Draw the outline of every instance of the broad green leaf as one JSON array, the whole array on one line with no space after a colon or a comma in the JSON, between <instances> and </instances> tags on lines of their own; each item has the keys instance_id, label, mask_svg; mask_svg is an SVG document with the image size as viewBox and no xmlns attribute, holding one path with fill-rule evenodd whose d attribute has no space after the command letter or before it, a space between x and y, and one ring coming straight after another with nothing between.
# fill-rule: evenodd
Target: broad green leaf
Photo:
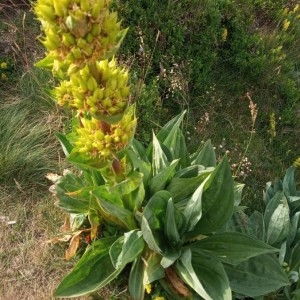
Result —
<instances>
[{"instance_id":1,"label":"broad green leaf","mask_svg":"<svg viewBox=\"0 0 300 300\"><path fill-rule=\"evenodd\" d=\"M159 140L159 141L163 143L168 137L173 128L179 128L183 120L183 118L186 113L186 111L183 111L183 112L172 119L165 125L163 126L159 132L158 131L157 137Z\"/></svg>"},{"instance_id":2,"label":"broad green leaf","mask_svg":"<svg viewBox=\"0 0 300 300\"><path fill-rule=\"evenodd\" d=\"M242 209L239 208L241 207L236 207L237 209L233 214L229 220L227 222L221 229L217 231L217 233L224 232L237 232L244 233L248 234L249 218Z\"/></svg>"},{"instance_id":3,"label":"broad green leaf","mask_svg":"<svg viewBox=\"0 0 300 300\"><path fill-rule=\"evenodd\" d=\"M245 295L251 297L255 297L265 295L278 289L286 285L289 285L289 281L286 274L281 267L279 263L277 258L273 255L267 254L256 256L248 260L243 262L237 266L234 266L225 264L224 267L229 279L231 288L234 292Z\"/></svg>"},{"instance_id":4,"label":"broad green leaf","mask_svg":"<svg viewBox=\"0 0 300 300\"><path fill-rule=\"evenodd\" d=\"M168 201L167 205L165 222L164 231L165 234L171 244L175 246L176 245L179 243L181 238L177 227L175 216L175 212L176 206L175 208L172 200L171 197Z\"/></svg>"},{"instance_id":5,"label":"broad green leaf","mask_svg":"<svg viewBox=\"0 0 300 300\"><path fill-rule=\"evenodd\" d=\"M235 183L234 186L234 205L236 206L240 205L242 199L242 195L243 189L245 185L246 184Z\"/></svg>"},{"instance_id":6,"label":"broad green leaf","mask_svg":"<svg viewBox=\"0 0 300 300\"><path fill-rule=\"evenodd\" d=\"M206 170L202 172L202 173L195 177L189 178L181 178L173 177L170 182L166 187L165 189L171 193L174 203L176 203L182 200L183 200L194 193L195 191L204 180L210 175L209 171Z\"/></svg>"},{"instance_id":7,"label":"broad green leaf","mask_svg":"<svg viewBox=\"0 0 300 300\"><path fill-rule=\"evenodd\" d=\"M266 236L265 227L264 218L263 214L257 211L256 211L252 213L253 214L249 217L248 224L248 234L257 238L262 241L266 241Z\"/></svg>"},{"instance_id":8,"label":"broad green leaf","mask_svg":"<svg viewBox=\"0 0 300 300\"><path fill-rule=\"evenodd\" d=\"M164 253L163 252L163 257L160 263L163 268L166 269L174 264L178 259L181 255L181 251L177 250L173 248L170 249Z\"/></svg>"},{"instance_id":9,"label":"broad green leaf","mask_svg":"<svg viewBox=\"0 0 300 300\"><path fill-rule=\"evenodd\" d=\"M295 169L295 167L291 166L293 167L288 168L284 177L283 182L283 191L286 197L291 196L296 196L296 184L294 175Z\"/></svg>"},{"instance_id":10,"label":"broad green leaf","mask_svg":"<svg viewBox=\"0 0 300 300\"><path fill-rule=\"evenodd\" d=\"M223 262L235 265L240 263L250 258L261 254L278 252L278 250L263 242L259 240L248 235L236 232L222 232L224 233L215 234L209 237L200 240L189 245L189 246L196 254L198 250L202 251L204 250L211 255L216 257Z\"/></svg>"},{"instance_id":11,"label":"broad green leaf","mask_svg":"<svg viewBox=\"0 0 300 300\"><path fill-rule=\"evenodd\" d=\"M205 183L202 196L202 217L196 225L193 231L188 234L189 237L194 237L200 234L210 233L217 230L223 226L229 219L232 216L234 204L234 184L231 173L227 158L225 156L219 165L218 165L210 175L209 179Z\"/></svg>"},{"instance_id":12,"label":"broad green leaf","mask_svg":"<svg viewBox=\"0 0 300 300\"><path fill-rule=\"evenodd\" d=\"M142 235L141 231L136 230L132 230L132 231L124 233L124 235L118 238L112 245L109 252L112 263L116 269L123 267L128 263L131 262L138 257L143 250L145 245Z\"/></svg>"},{"instance_id":13,"label":"broad green leaf","mask_svg":"<svg viewBox=\"0 0 300 300\"><path fill-rule=\"evenodd\" d=\"M168 167L169 163L167 158L161 147L160 143L156 137L154 133L153 134L153 142L152 161L152 166L153 176L157 175L158 174L166 168Z\"/></svg>"},{"instance_id":14,"label":"broad green leaf","mask_svg":"<svg viewBox=\"0 0 300 300\"><path fill-rule=\"evenodd\" d=\"M133 212L135 212L140 209L145 198L145 191L143 183L141 183L141 184L137 189L133 191L129 194L125 195L122 196L123 203L125 207L129 210Z\"/></svg>"},{"instance_id":15,"label":"broad green leaf","mask_svg":"<svg viewBox=\"0 0 300 300\"><path fill-rule=\"evenodd\" d=\"M89 156L85 154L81 153L78 152L76 148L73 148L67 159L69 162L74 164L80 168L89 169L89 168L98 170L105 167L108 163L109 162L105 159L103 158L92 158Z\"/></svg>"},{"instance_id":16,"label":"broad green leaf","mask_svg":"<svg viewBox=\"0 0 300 300\"><path fill-rule=\"evenodd\" d=\"M192 254L190 249L186 249L182 254L180 258L175 264L175 268L177 272L177 273L184 281L187 285L188 285L200 295L203 299L208 300L214 300L211 297L204 288L193 268L192 263Z\"/></svg>"},{"instance_id":17,"label":"broad green leaf","mask_svg":"<svg viewBox=\"0 0 300 300\"><path fill-rule=\"evenodd\" d=\"M106 187L100 186L92 192L93 196L98 200L97 205L98 205L96 209L100 211L102 216L109 224L114 225L120 226L127 229L132 230L137 228L137 223L132 212L124 208L123 202L121 198L120 198L118 194L111 193L104 188Z\"/></svg>"},{"instance_id":18,"label":"broad green leaf","mask_svg":"<svg viewBox=\"0 0 300 300\"><path fill-rule=\"evenodd\" d=\"M151 176L151 166L149 162L147 162L140 156L135 152L131 149L126 149L126 155L129 159L132 165L133 169L138 171L143 174L143 181L146 186Z\"/></svg>"},{"instance_id":19,"label":"broad green leaf","mask_svg":"<svg viewBox=\"0 0 300 300\"><path fill-rule=\"evenodd\" d=\"M300 270L300 239L293 248L291 253L289 262L289 266L292 271L296 271L299 272Z\"/></svg>"},{"instance_id":20,"label":"broad green leaf","mask_svg":"<svg viewBox=\"0 0 300 300\"><path fill-rule=\"evenodd\" d=\"M70 172L67 172L64 176L59 178L55 183L53 191L58 199L59 199L58 204L61 208L70 213L87 213L89 209L89 205L90 193L92 187L85 187L85 184L81 178L77 176Z\"/></svg>"},{"instance_id":21,"label":"broad green leaf","mask_svg":"<svg viewBox=\"0 0 300 300\"><path fill-rule=\"evenodd\" d=\"M290 247L293 243L294 241L294 239L296 243L297 240L295 240L298 230L300 231L299 229L300 225L300 212L297 212L296 214L292 216L290 226L291 224L290 229L287 239L287 246Z\"/></svg>"},{"instance_id":22,"label":"broad green leaf","mask_svg":"<svg viewBox=\"0 0 300 300\"><path fill-rule=\"evenodd\" d=\"M55 135L59 141L62 147L64 153L67 158L71 152L73 148L72 144L68 141L67 137L64 134L57 132L56 131Z\"/></svg>"},{"instance_id":23,"label":"broad green leaf","mask_svg":"<svg viewBox=\"0 0 300 300\"><path fill-rule=\"evenodd\" d=\"M73 270L62 281L54 293L55 297L76 297L88 294L102 288L118 275L123 269L115 269L110 259L109 252L110 247L117 237L108 237L96 241L87 250L83 255Z\"/></svg>"},{"instance_id":24,"label":"broad green leaf","mask_svg":"<svg viewBox=\"0 0 300 300\"><path fill-rule=\"evenodd\" d=\"M296 214L295 213L300 211L300 197L298 196L288 196L287 198L290 208L292 214Z\"/></svg>"},{"instance_id":25,"label":"broad green leaf","mask_svg":"<svg viewBox=\"0 0 300 300\"><path fill-rule=\"evenodd\" d=\"M150 252L149 257L148 255L147 259L144 259L145 263L144 276L144 285L149 284L164 277L165 275L164 269L161 265L160 263L161 261L161 257L159 254L152 252Z\"/></svg>"},{"instance_id":26,"label":"broad green leaf","mask_svg":"<svg viewBox=\"0 0 300 300\"><path fill-rule=\"evenodd\" d=\"M145 264L142 258L141 257L137 257L134 261L129 275L128 287L132 300L142 300L144 299L145 289L146 284L144 282L143 277L145 268Z\"/></svg>"},{"instance_id":27,"label":"broad green leaf","mask_svg":"<svg viewBox=\"0 0 300 300\"><path fill-rule=\"evenodd\" d=\"M207 169L203 166L199 165L192 165L194 166L189 166L185 168L182 168L175 173L173 177L186 178L196 177L205 171ZM211 171L214 169L213 167Z\"/></svg>"},{"instance_id":28,"label":"broad green leaf","mask_svg":"<svg viewBox=\"0 0 300 300\"><path fill-rule=\"evenodd\" d=\"M197 276L203 285L203 286L212 299L217 300L232 300L232 295L230 287L228 278L222 264L219 260L214 257L208 255L199 251L195 252L192 249L192 265L195 272Z\"/></svg>"},{"instance_id":29,"label":"broad green leaf","mask_svg":"<svg viewBox=\"0 0 300 300\"><path fill-rule=\"evenodd\" d=\"M103 217L109 224L114 225L120 226L123 228L130 230L136 229L138 226L133 214L133 213L126 209L110 202L104 200L100 198L98 198L99 205L99 209Z\"/></svg>"},{"instance_id":30,"label":"broad green leaf","mask_svg":"<svg viewBox=\"0 0 300 300\"><path fill-rule=\"evenodd\" d=\"M193 230L195 226L201 218L202 214L202 199L203 189L206 182L209 178L210 177L207 177L196 190L191 197L187 203L187 204L183 212L187 222L187 231L191 231Z\"/></svg>"},{"instance_id":31,"label":"broad green leaf","mask_svg":"<svg viewBox=\"0 0 300 300\"><path fill-rule=\"evenodd\" d=\"M194 155L196 156L194 160L193 160L191 164L194 165L202 165L205 167L215 167L216 165L216 157L215 152L211 143L211 141L210 139L206 141L201 150L198 154Z\"/></svg>"},{"instance_id":32,"label":"broad green leaf","mask_svg":"<svg viewBox=\"0 0 300 300\"><path fill-rule=\"evenodd\" d=\"M171 197L170 193L166 191L159 191L151 197L143 212L141 227L144 238L148 245L150 249L156 252L161 254L167 250L168 246L166 243L166 238L164 234L166 210L167 210L168 201Z\"/></svg>"},{"instance_id":33,"label":"broad green leaf","mask_svg":"<svg viewBox=\"0 0 300 300\"><path fill-rule=\"evenodd\" d=\"M79 229L83 224L85 222L87 218L87 214L77 214L70 213L69 218L70 223L70 227L71 231L75 231Z\"/></svg>"},{"instance_id":34,"label":"broad green leaf","mask_svg":"<svg viewBox=\"0 0 300 300\"><path fill-rule=\"evenodd\" d=\"M271 199L267 205L264 215L264 220L266 228L266 240L269 244L274 245L279 243L287 237L289 231L290 223L289 212L289 208L286 197L283 192L277 192L275 196Z\"/></svg>"},{"instance_id":35,"label":"broad green leaf","mask_svg":"<svg viewBox=\"0 0 300 300\"><path fill-rule=\"evenodd\" d=\"M190 165L190 160L185 141L185 139L179 127L178 126L174 126L171 130L169 134L166 138L163 143L170 151L172 155L172 160L176 159L180 159L180 165L182 168L186 167Z\"/></svg>"},{"instance_id":36,"label":"broad green leaf","mask_svg":"<svg viewBox=\"0 0 300 300\"><path fill-rule=\"evenodd\" d=\"M149 186L151 194L154 194L159 191L164 189L165 186L170 179L171 178L174 176L175 170L179 162L179 160L174 160L169 166L164 169L159 173L153 177L150 181Z\"/></svg>"}]
</instances>

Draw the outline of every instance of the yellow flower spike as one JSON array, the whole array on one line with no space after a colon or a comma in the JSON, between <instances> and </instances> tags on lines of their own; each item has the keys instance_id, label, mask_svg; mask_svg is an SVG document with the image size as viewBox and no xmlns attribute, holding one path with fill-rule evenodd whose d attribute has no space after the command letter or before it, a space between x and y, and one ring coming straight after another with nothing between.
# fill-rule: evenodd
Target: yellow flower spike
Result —
<instances>
[{"instance_id":1,"label":"yellow flower spike","mask_svg":"<svg viewBox=\"0 0 300 300\"><path fill-rule=\"evenodd\" d=\"M51 6L41 4L37 4L34 8L35 14L41 19L43 19L51 23L54 21L55 21L55 12L53 7Z\"/></svg>"},{"instance_id":2,"label":"yellow flower spike","mask_svg":"<svg viewBox=\"0 0 300 300\"><path fill-rule=\"evenodd\" d=\"M287 19L286 18L283 22L283 27L284 31L288 31L286 30L288 29L290 25L290 21Z\"/></svg>"},{"instance_id":3,"label":"yellow flower spike","mask_svg":"<svg viewBox=\"0 0 300 300\"><path fill-rule=\"evenodd\" d=\"M1 69L7 69L7 63L6 62L2 62L0 66Z\"/></svg>"},{"instance_id":4,"label":"yellow flower spike","mask_svg":"<svg viewBox=\"0 0 300 300\"><path fill-rule=\"evenodd\" d=\"M71 33L67 32L68 33L63 33L62 36L62 41L65 46L70 47L76 44L74 43L76 42L74 37Z\"/></svg>"},{"instance_id":5,"label":"yellow flower spike","mask_svg":"<svg viewBox=\"0 0 300 300\"><path fill-rule=\"evenodd\" d=\"M145 290L147 294L150 294L152 290L151 284L147 284L145 287Z\"/></svg>"},{"instance_id":6,"label":"yellow flower spike","mask_svg":"<svg viewBox=\"0 0 300 300\"><path fill-rule=\"evenodd\" d=\"M104 8L105 4L105 0L99 0L98 2L94 4L91 12L91 16L94 20L98 20L101 15L100 16L100 11Z\"/></svg>"},{"instance_id":7,"label":"yellow flower spike","mask_svg":"<svg viewBox=\"0 0 300 300\"><path fill-rule=\"evenodd\" d=\"M97 89L98 85L97 82L93 76L92 75L88 78L87 83L87 89L92 92Z\"/></svg>"},{"instance_id":8,"label":"yellow flower spike","mask_svg":"<svg viewBox=\"0 0 300 300\"><path fill-rule=\"evenodd\" d=\"M55 14L60 17L64 17L68 8L69 4L70 4L70 0L53 0L53 3Z\"/></svg>"}]
</instances>

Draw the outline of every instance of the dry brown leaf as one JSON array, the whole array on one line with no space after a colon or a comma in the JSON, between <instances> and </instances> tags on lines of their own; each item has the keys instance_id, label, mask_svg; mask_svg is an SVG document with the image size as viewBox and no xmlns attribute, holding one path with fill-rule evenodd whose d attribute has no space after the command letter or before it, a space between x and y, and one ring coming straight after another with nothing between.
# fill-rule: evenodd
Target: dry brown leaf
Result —
<instances>
[{"instance_id":1,"label":"dry brown leaf","mask_svg":"<svg viewBox=\"0 0 300 300\"><path fill-rule=\"evenodd\" d=\"M168 282L176 292L184 297L192 296L190 291L183 282L180 277L176 274L175 270L171 267L170 267L165 270L165 272L166 278Z\"/></svg>"},{"instance_id":2,"label":"dry brown leaf","mask_svg":"<svg viewBox=\"0 0 300 300\"><path fill-rule=\"evenodd\" d=\"M77 250L79 246L80 238L80 234L81 236L82 231L79 231L75 234L74 234L71 240L68 248L65 253L65 256L66 260L69 260L76 255Z\"/></svg>"}]
</instances>

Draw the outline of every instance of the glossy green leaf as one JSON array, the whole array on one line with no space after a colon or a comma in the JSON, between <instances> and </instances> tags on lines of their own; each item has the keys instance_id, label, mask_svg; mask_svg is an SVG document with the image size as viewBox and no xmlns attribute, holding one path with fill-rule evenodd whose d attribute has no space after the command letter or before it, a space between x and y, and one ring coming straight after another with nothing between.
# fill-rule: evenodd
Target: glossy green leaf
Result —
<instances>
[{"instance_id":1,"label":"glossy green leaf","mask_svg":"<svg viewBox=\"0 0 300 300\"><path fill-rule=\"evenodd\" d=\"M126 155L129 159L134 170L136 170L139 172L143 174L143 181L145 185L147 185L149 180L151 177L151 166L149 162L147 162L140 156L134 151L131 149L127 149L126 151Z\"/></svg>"},{"instance_id":2,"label":"glossy green leaf","mask_svg":"<svg viewBox=\"0 0 300 300\"><path fill-rule=\"evenodd\" d=\"M190 160L185 141L185 139L179 127L180 126L174 126L166 138L163 143L170 151L172 155L172 160L179 159L180 159L180 165L182 168L186 167L190 165Z\"/></svg>"},{"instance_id":3,"label":"glossy green leaf","mask_svg":"<svg viewBox=\"0 0 300 300\"><path fill-rule=\"evenodd\" d=\"M145 288L146 284L144 282L143 278L145 267L144 261L141 257L137 257L134 261L129 275L128 287L130 294L132 300L143 300L144 298L145 292Z\"/></svg>"},{"instance_id":4,"label":"glossy green leaf","mask_svg":"<svg viewBox=\"0 0 300 300\"><path fill-rule=\"evenodd\" d=\"M176 262L175 267L176 270L178 275L183 279L185 283L191 287L194 291L204 299L207 300L213 300L213 299L207 292L204 288L193 268L192 263L192 253L190 249L186 249L182 254L179 260Z\"/></svg>"},{"instance_id":5,"label":"glossy green leaf","mask_svg":"<svg viewBox=\"0 0 300 300\"><path fill-rule=\"evenodd\" d=\"M192 161L192 165L202 165L205 167L215 167L216 165L216 157L215 152L211 143L211 141L210 139L206 141L201 150L198 154L197 152L195 159Z\"/></svg>"},{"instance_id":6,"label":"glossy green leaf","mask_svg":"<svg viewBox=\"0 0 300 300\"><path fill-rule=\"evenodd\" d=\"M203 189L206 182L209 178L210 177L207 177L196 190L191 197L187 203L183 213L186 219L187 223L187 231L192 231L198 222L201 218L202 214L202 201Z\"/></svg>"},{"instance_id":7,"label":"glossy green leaf","mask_svg":"<svg viewBox=\"0 0 300 300\"><path fill-rule=\"evenodd\" d=\"M292 250L290 257L289 264L289 266L292 271L296 271L299 272L300 270L300 239L295 245Z\"/></svg>"},{"instance_id":8,"label":"glossy green leaf","mask_svg":"<svg viewBox=\"0 0 300 300\"><path fill-rule=\"evenodd\" d=\"M183 111L183 112L172 119L166 124L162 127L160 131L158 132L157 137L159 140L159 141L163 143L168 137L170 134L173 128L179 128L183 120L183 118L186 113L186 111Z\"/></svg>"},{"instance_id":9,"label":"glossy green leaf","mask_svg":"<svg viewBox=\"0 0 300 300\"><path fill-rule=\"evenodd\" d=\"M117 239L112 245L109 252L111 259L112 263L116 269L124 266L128 263L131 262L140 255L140 254L144 249L145 244L142 235L141 231L135 230L127 232L122 236Z\"/></svg>"},{"instance_id":10,"label":"glossy green leaf","mask_svg":"<svg viewBox=\"0 0 300 300\"><path fill-rule=\"evenodd\" d=\"M123 269L115 269L110 260L109 251L111 245L117 239L114 237L108 237L96 241L87 250L83 255L73 270L62 281L54 293L55 297L76 297L88 294L103 287L118 275Z\"/></svg>"},{"instance_id":11,"label":"glossy green leaf","mask_svg":"<svg viewBox=\"0 0 300 300\"><path fill-rule=\"evenodd\" d=\"M173 201L175 203L184 199L192 195L199 186L210 174L210 172L205 170L202 173L195 177L189 178L181 178L173 177L169 184L167 185L165 189L171 193Z\"/></svg>"},{"instance_id":12,"label":"glossy green leaf","mask_svg":"<svg viewBox=\"0 0 300 300\"><path fill-rule=\"evenodd\" d=\"M149 284L164 277L165 275L164 269L161 265L160 263L161 261L161 257L159 254L152 252L150 252L149 257L148 255L146 259L144 259L145 263L144 276L144 282L145 284Z\"/></svg>"},{"instance_id":13,"label":"glossy green leaf","mask_svg":"<svg viewBox=\"0 0 300 300\"><path fill-rule=\"evenodd\" d=\"M232 300L232 295L227 275L221 262L213 256L209 256L203 252L198 251L196 252L192 251L192 265L195 272L197 276L203 285L203 286L212 299L217 300Z\"/></svg>"},{"instance_id":14,"label":"glossy green leaf","mask_svg":"<svg viewBox=\"0 0 300 300\"><path fill-rule=\"evenodd\" d=\"M141 227L144 238L148 245L150 249L158 253L162 253L168 249L168 245L166 243L166 238L164 234L165 220L166 211L168 203L168 201L171 197L170 193L166 191L160 191L152 196L145 208L143 214L142 218Z\"/></svg>"},{"instance_id":15,"label":"glossy green leaf","mask_svg":"<svg viewBox=\"0 0 300 300\"><path fill-rule=\"evenodd\" d=\"M202 217L196 225L193 231L188 234L188 237L194 237L200 234L210 233L217 230L223 226L229 219L232 216L234 204L234 184L231 173L227 158L225 156L219 165L218 165L210 175L209 179L205 182L202 198Z\"/></svg>"},{"instance_id":16,"label":"glossy green leaf","mask_svg":"<svg viewBox=\"0 0 300 300\"><path fill-rule=\"evenodd\" d=\"M300 212L297 212L296 214L292 216L290 226L291 224L290 229L287 239L287 246L290 247L294 242L294 240L297 241L297 239L295 240L298 230L300 234L300 232L299 227L300 229Z\"/></svg>"},{"instance_id":17,"label":"glossy green leaf","mask_svg":"<svg viewBox=\"0 0 300 300\"><path fill-rule=\"evenodd\" d=\"M296 189L295 174L294 176L295 171L295 167L291 166L293 167L288 168L284 177L282 185L283 185L283 191L286 197L289 196L296 196Z\"/></svg>"},{"instance_id":18,"label":"glossy green leaf","mask_svg":"<svg viewBox=\"0 0 300 300\"><path fill-rule=\"evenodd\" d=\"M234 292L251 297L256 297L261 295L265 295L278 289L286 285L289 285L289 281L286 274L281 267L279 263L277 258L273 255L266 254L255 257L243 262L237 266L234 266L225 264L224 267L229 279L231 288Z\"/></svg>"},{"instance_id":19,"label":"glossy green leaf","mask_svg":"<svg viewBox=\"0 0 300 300\"><path fill-rule=\"evenodd\" d=\"M269 244L274 245L279 243L287 237L289 231L290 223L289 212L289 208L287 200L283 192L277 192L275 196L271 199L267 205L264 215L264 220L266 228L266 240Z\"/></svg>"},{"instance_id":20,"label":"glossy green leaf","mask_svg":"<svg viewBox=\"0 0 300 300\"><path fill-rule=\"evenodd\" d=\"M72 144L69 142L66 136L67 135L61 134L63 133L56 132L55 135L59 141L63 150L64 153L67 158L71 152L73 148Z\"/></svg>"},{"instance_id":21,"label":"glossy green leaf","mask_svg":"<svg viewBox=\"0 0 300 300\"><path fill-rule=\"evenodd\" d=\"M199 249L200 251L204 250L211 255L216 257L223 262L235 265L240 263L250 258L261 254L278 252L278 250L263 242L248 235L236 232L222 232L224 233L215 234L209 237L200 240L191 244L190 247L196 254Z\"/></svg>"},{"instance_id":22,"label":"glossy green leaf","mask_svg":"<svg viewBox=\"0 0 300 300\"><path fill-rule=\"evenodd\" d=\"M152 161L152 166L153 176L157 175L158 174L166 168L168 167L169 163L167 158L159 142L154 133L153 134L153 142Z\"/></svg>"},{"instance_id":23,"label":"glossy green leaf","mask_svg":"<svg viewBox=\"0 0 300 300\"><path fill-rule=\"evenodd\" d=\"M153 177L150 181L149 186L151 194L154 194L159 191L164 189L165 186L170 179L171 178L173 177L175 173L175 169L177 166L179 162L179 160L174 160L169 166L164 169L159 173Z\"/></svg>"},{"instance_id":24,"label":"glossy green leaf","mask_svg":"<svg viewBox=\"0 0 300 300\"><path fill-rule=\"evenodd\" d=\"M243 189L245 185L246 184L235 183L234 186L234 205L236 206L240 205L240 204L242 200L242 195Z\"/></svg>"},{"instance_id":25,"label":"glossy green leaf","mask_svg":"<svg viewBox=\"0 0 300 300\"><path fill-rule=\"evenodd\" d=\"M187 166L189 167L179 169L174 175L174 177L185 178L197 177L197 176L202 174L205 169L207 173L208 171L204 166L198 165L194 165L192 166ZM211 170L212 171L214 168L211 169Z\"/></svg>"},{"instance_id":26,"label":"glossy green leaf","mask_svg":"<svg viewBox=\"0 0 300 300\"><path fill-rule=\"evenodd\" d=\"M248 222L248 234L257 238L261 240L262 241L266 241L266 235L264 218L263 214L257 211L254 211L250 216Z\"/></svg>"},{"instance_id":27,"label":"glossy green leaf","mask_svg":"<svg viewBox=\"0 0 300 300\"><path fill-rule=\"evenodd\" d=\"M164 231L166 236L170 242L171 244L175 245L179 243L181 238L177 227L175 215L175 211L176 207L175 208L172 200L171 197L168 201L167 205L165 222Z\"/></svg>"}]
</instances>

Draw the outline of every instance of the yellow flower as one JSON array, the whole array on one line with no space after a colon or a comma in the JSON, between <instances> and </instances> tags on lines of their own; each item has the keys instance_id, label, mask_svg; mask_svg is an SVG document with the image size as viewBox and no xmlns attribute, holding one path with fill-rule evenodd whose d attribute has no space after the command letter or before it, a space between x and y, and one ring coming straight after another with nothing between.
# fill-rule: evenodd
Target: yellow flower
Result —
<instances>
[{"instance_id":1,"label":"yellow flower","mask_svg":"<svg viewBox=\"0 0 300 300\"><path fill-rule=\"evenodd\" d=\"M2 70L3 69L7 69L7 63L6 62L2 62L0 66Z\"/></svg>"},{"instance_id":2,"label":"yellow flower","mask_svg":"<svg viewBox=\"0 0 300 300\"><path fill-rule=\"evenodd\" d=\"M295 167L300 167L300 157L296 159L293 164Z\"/></svg>"},{"instance_id":3,"label":"yellow flower","mask_svg":"<svg viewBox=\"0 0 300 300\"><path fill-rule=\"evenodd\" d=\"M150 294L152 289L151 284L147 284L145 287L146 293L149 294Z\"/></svg>"},{"instance_id":4,"label":"yellow flower","mask_svg":"<svg viewBox=\"0 0 300 300\"><path fill-rule=\"evenodd\" d=\"M294 13L298 11L299 7L299 4L298 4L294 7L293 11Z\"/></svg>"},{"instance_id":5,"label":"yellow flower","mask_svg":"<svg viewBox=\"0 0 300 300\"><path fill-rule=\"evenodd\" d=\"M270 114L270 133L271 137L275 137L276 135L276 123L275 116L274 112Z\"/></svg>"},{"instance_id":6,"label":"yellow flower","mask_svg":"<svg viewBox=\"0 0 300 300\"><path fill-rule=\"evenodd\" d=\"M165 300L165 298L161 296L157 296L153 299L156 300Z\"/></svg>"},{"instance_id":7,"label":"yellow flower","mask_svg":"<svg viewBox=\"0 0 300 300\"><path fill-rule=\"evenodd\" d=\"M290 25L290 21L286 19L283 21L283 27L284 31L288 31L286 30L288 29Z\"/></svg>"},{"instance_id":8,"label":"yellow flower","mask_svg":"<svg viewBox=\"0 0 300 300\"><path fill-rule=\"evenodd\" d=\"M228 32L227 28L224 28L222 34L222 41L225 42L227 40Z\"/></svg>"},{"instance_id":9,"label":"yellow flower","mask_svg":"<svg viewBox=\"0 0 300 300\"><path fill-rule=\"evenodd\" d=\"M1 73L1 80L7 81L8 79L7 75L5 73Z\"/></svg>"}]
</instances>

